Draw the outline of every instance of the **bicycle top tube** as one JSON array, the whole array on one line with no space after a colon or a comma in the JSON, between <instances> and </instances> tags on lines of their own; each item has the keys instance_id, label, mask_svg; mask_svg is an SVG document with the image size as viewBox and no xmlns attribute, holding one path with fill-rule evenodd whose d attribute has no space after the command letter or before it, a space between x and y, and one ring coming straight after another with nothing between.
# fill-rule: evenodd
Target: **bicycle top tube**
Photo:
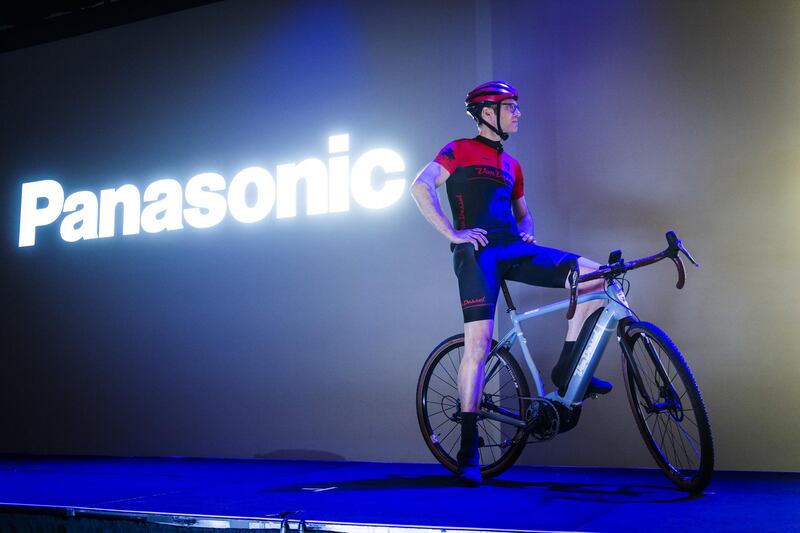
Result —
<instances>
[{"instance_id":1,"label":"bicycle top tube","mask_svg":"<svg viewBox=\"0 0 800 533\"><path fill-rule=\"evenodd\" d=\"M570 304L570 299L566 298L556 302L539 307L517 314L513 311L509 311L513 313L512 320L520 322L567 308ZM594 300L609 300L611 299L605 291L595 291L580 295L577 299L577 303L583 303Z\"/></svg>"}]
</instances>

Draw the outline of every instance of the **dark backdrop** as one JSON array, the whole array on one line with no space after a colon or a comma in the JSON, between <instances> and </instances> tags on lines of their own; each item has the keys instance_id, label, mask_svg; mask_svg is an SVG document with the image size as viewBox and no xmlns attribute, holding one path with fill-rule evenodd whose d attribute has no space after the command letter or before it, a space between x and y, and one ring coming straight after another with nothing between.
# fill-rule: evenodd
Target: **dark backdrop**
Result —
<instances>
[{"instance_id":1,"label":"dark backdrop","mask_svg":"<svg viewBox=\"0 0 800 533\"><path fill-rule=\"evenodd\" d=\"M228 179L247 166L274 167L313 156L326 160L328 135L349 132L352 159L372 148L388 147L403 155L406 183L451 138L474 135L461 103L467 89L490 78L508 79L522 91L523 126L507 147L522 162L539 241L603 260L610 249L622 247L628 258L662 248L664 230L675 228L704 264L690 275L687 292L677 293L669 266L636 274L631 301L644 317L664 326L684 350L707 398L723 468L798 469L798 426L775 414L775 407L796 402L800 366L790 337L797 319L797 290L784 282L800 255L792 230L796 222L800 77L799 10L796 3L408 2L395 6L372 2L225 2L0 55L2 118L0 173L3 195L3 370L0 376L1 453L317 457L377 460L431 461L415 426L414 391L418 370L432 346L461 327L447 245L418 214L409 195L383 211L354 206L346 213L276 219L245 226L228 217L216 228L63 243L52 228L38 232L35 248L17 248L21 183L56 178L68 192L151 182L168 176L183 183L198 172L218 172ZM527 450L525 461L546 464L651 465L624 401L617 351L611 348L599 371L618 385L611 397L588 405L580 427L550 443ZM554 317L529 328L536 354L548 370L564 333L563 318ZM558 291L514 289L524 306L560 297Z\"/></svg>"}]
</instances>

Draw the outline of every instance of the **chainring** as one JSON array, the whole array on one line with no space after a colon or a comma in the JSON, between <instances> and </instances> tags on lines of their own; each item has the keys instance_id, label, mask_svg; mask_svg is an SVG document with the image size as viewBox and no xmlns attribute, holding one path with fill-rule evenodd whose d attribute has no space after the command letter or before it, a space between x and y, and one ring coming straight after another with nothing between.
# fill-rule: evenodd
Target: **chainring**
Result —
<instances>
[{"instance_id":1,"label":"chainring","mask_svg":"<svg viewBox=\"0 0 800 533\"><path fill-rule=\"evenodd\" d=\"M560 421L560 417L557 409L553 402L544 398L531 398L531 404L526 411L526 431L528 435L537 441L546 441L552 439L559 433Z\"/></svg>"}]
</instances>

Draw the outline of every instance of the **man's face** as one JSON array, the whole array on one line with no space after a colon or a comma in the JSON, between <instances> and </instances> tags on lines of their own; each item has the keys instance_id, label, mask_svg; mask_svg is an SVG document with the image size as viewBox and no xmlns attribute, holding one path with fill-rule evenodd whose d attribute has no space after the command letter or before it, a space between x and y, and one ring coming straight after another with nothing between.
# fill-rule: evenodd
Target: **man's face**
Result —
<instances>
[{"instance_id":1,"label":"man's face","mask_svg":"<svg viewBox=\"0 0 800 533\"><path fill-rule=\"evenodd\" d=\"M514 99L507 99L500 103L500 125L503 131L507 133L513 133L517 132L519 119L521 115L520 107ZM496 125L496 106L492 105L484 108L484 120L493 125Z\"/></svg>"},{"instance_id":2,"label":"man's face","mask_svg":"<svg viewBox=\"0 0 800 533\"><path fill-rule=\"evenodd\" d=\"M517 132L519 119L521 115L520 107L516 101L512 99L507 99L500 104L500 123L503 131L509 133L513 133Z\"/></svg>"}]
</instances>

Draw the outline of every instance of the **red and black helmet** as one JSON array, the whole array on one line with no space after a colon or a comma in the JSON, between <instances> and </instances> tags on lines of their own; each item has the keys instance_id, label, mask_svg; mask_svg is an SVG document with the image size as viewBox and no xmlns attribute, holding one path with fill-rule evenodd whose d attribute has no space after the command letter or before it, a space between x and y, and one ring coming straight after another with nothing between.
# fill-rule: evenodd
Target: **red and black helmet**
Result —
<instances>
[{"instance_id":1,"label":"red and black helmet","mask_svg":"<svg viewBox=\"0 0 800 533\"><path fill-rule=\"evenodd\" d=\"M485 124L496 133L504 140L508 139L508 134L502 131L500 124L500 103L505 100L509 99L518 100L519 95L516 89L508 83L501 81L491 81L482 84L476 87L468 93L465 102L468 114L479 124ZM497 121L496 125L492 125L486 122L481 116L482 109L488 106L495 106Z\"/></svg>"},{"instance_id":2,"label":"red and black helmet","mask_svg":"<svg viewBox=\"0 0 800 533\"><path fill-rule=\"evenodd\" d=\"M510 98L518 101L518 93L516 89L508 83L500 81L491 81L480 85L469 92L464 103L468 107L475 104L496 103Z\"/></svg>"}]
</instances>

